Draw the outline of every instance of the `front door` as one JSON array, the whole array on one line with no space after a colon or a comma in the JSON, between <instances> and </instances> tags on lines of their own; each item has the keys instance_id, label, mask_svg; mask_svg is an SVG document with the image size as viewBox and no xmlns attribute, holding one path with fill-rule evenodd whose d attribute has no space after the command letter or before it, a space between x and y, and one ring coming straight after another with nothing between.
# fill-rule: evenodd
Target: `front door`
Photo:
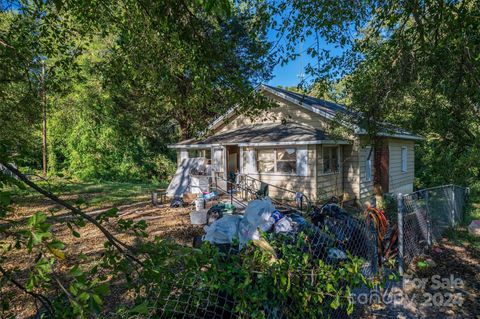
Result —
<instances>
[{"instance_id":1,"label":"front door","mask_svg":"<svg viewBox=\"0 0 480 319\"><path fill-rule=\"evenodd\" d=\"M226 147L227 159L227 171L226 169L227 175L227 179L234 181L235 177L235 174L239 172L239 161L240 151L238 145L230 145Z\"/></svg>"}]
</instances>

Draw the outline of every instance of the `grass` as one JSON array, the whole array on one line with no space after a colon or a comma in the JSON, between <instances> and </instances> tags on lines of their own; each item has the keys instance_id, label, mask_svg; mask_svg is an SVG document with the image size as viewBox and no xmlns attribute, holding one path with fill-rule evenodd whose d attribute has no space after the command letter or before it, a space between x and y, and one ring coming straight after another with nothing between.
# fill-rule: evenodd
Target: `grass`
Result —
<instances>
[{"instance_id":1,"label":"grass","mask_svg":"<svg viewBox=\"0 0 480 319\"><path fill-rule=\"evenodd\" d=\"M57 177L51 177L46 181L38 179L35 183L58 196L74 201L78 205L85 207L94 208L110 206L117 206L150 199L151 190L168 187L166 182L143 182L139 181L121 182L95 181L90 182L73 180ZM45 197L30 188L22 190L17 188L13 188L9 190L12 193L14 202L20 204L42 199Z\"/></svg>"}]
</instances>

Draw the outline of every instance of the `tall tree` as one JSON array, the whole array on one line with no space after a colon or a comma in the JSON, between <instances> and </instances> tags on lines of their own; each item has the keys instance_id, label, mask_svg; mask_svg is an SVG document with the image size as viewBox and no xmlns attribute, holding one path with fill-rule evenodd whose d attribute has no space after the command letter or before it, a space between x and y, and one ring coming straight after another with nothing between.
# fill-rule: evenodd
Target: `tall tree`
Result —
<instances>
[{"instance_id":1,"label":"tall tree","mask_svg":"<svg viewBox=\"0 0 480 319\"><path fill-rule=\"evenodd\" d=\"M317 64L307 66L306 71L318 83L336 83L340 78L344 78L346 94L351 102L349 106L363 115L359 124L368 129L372 137L383 127L379 123L388 120L426 136L427 140L420 146L418 162L423 181L428 184L451 182L464 183L477 179L480 175L480 166L475 161L480 149L480 123L478 103L480 99L480 4L478 0L449 1L441 0L419 1L415 0L401 1L386 0L369 2L359 2L353 7L350 1L320 2L307 1L303 2L286 0L274 4L272 11L283 17L278 31L289 40L284 49L287 58L295 56L295 42L313 38L313 43L306 52L313 57ZM320 38L341 48L341 53L321 47Z\"/></svg>"}]
</instances>

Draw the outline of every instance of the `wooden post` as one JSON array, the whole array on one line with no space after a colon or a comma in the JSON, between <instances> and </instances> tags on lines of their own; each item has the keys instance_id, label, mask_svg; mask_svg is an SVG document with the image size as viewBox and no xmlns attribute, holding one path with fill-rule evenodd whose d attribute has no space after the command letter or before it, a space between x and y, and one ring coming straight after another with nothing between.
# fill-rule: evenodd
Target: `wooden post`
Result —
<instances>
[{"instance_id":1,"label":"wooden post","mask_svg":"<svg viewBox=\"0 0 480 319\"><path fill-rule=\"evenodd\" d=\"M153 206L157 206L158 204L158 193L155 191L153 191L151 195L151 199L152 203Z\"/></svg>"}]
</instances>

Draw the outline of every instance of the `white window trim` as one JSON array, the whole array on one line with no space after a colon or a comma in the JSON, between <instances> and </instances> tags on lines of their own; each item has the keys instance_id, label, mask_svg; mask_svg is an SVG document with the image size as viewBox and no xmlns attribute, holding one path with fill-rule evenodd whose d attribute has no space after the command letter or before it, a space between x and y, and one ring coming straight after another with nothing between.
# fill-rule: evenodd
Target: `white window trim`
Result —
<instances>
[{"instance_id":1,"label":"white window trim","mask_svg":"<svg viewBox=\"0 0 480 319\"><path fill-rule=\"evenodd\" d=\"M296 147L282 147L274 148L266 147L264 148L256 148L255 156L256 156L255 160L256 170L257 174L267 175L286 176L299 176L297 165L298 158L296 158L295 163L296 164L295 169L295 173L278 172L277 169L277 149L286 149L288 148L295 149L295 154L297 155L298 148ZM260 150L273 150L274 152L274 172L261 172L259 171L258 162L258 151L262 151Z\"/></svg>"},{"instance_id":2,"label":"white window trim","mask_svg":"<svg viewBox=\"0 0 480 319\"><path fill-rule=\"evenodd\" d=\"M321 156L322 154L321 161L321 174L319 175L323 176L339 174L342 169L340 154L340 146L338 145L327 145L329 146L323 145L321 148ZM337 160L338 170L336 171L324 172L323 161L324 157L324 153L325 149L330 148L334 148L337 147Z\"/></svg>"},{"instance_id":3,"label":"white window trim","mask_svg":"<svg viewBox=\"0 0 480 319\"><path fill-rule=\"evenodd\" d=\"M373 151L371 146L369 146L365 148L366 152L365 163L365 176L364 180L369 182L373 180L373 163L374 151ZM369 174L366 173L370 172L369 173ZM370 159L369 157L370 154Z\"/></svg>"},{"instance_id":4,"label":"white window trim","mask_svg":"<svg viewBox=\"0 0 480 319\"><path fill-rule=\"evenodd\" d=\"M406 146L402 146L404 147L401 147L401 172L403 173L407 173L408 171L408 149Z\"/></svg>"}]
</instances>

